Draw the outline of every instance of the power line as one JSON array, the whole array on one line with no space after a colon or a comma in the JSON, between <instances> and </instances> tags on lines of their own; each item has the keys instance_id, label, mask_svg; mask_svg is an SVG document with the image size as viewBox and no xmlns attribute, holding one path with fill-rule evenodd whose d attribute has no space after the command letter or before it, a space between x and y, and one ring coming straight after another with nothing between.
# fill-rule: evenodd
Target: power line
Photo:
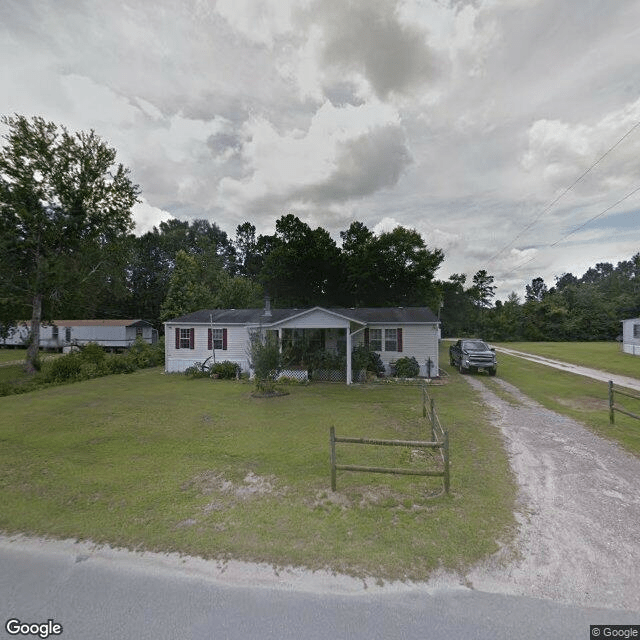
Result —
<instances>
[{"instance_id":1,"label":"power line","mask_svg":"<svg viewBox=\"0 0 640 640\"><path fill-rule=\"evenodd\" d=\"M601 217L632 196L640 191L640 185L626 195L599 213L573 229L552 244L546 245L547 248L551 248L556 246L562 242L567 238L580 230L595 220ZM534 256L512 268L506 275L514 272L534 260L538 256Z\"/></svg>"},{"instance_id":2,"label":"power line","mask_svg":"<svg viewBox=\"0 0 640 640\"><path fill-rule=\"evenodd\" d=\"M608 155L628 137L636 128L640 127L640 121L638 121L612 146L587 169L569 186L548 205L543 210L536 218L523 229L508 243L499 250L489 259L488 263L493 262L503 251L509 247L520 237L527 231L533 227L541 218L549 212L554 205L578 184L586 176ZM598 215L604 215L605 211ZM625 197L620 202L627 198Z\"/></svg>"}]
</instances>

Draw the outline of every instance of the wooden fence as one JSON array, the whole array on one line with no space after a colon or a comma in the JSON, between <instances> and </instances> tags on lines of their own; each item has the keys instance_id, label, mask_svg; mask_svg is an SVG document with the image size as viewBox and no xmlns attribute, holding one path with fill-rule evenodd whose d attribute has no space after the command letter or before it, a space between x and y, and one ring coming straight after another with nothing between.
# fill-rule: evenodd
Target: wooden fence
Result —
<instances>
[{"instance_id":1,"label":"wooden fence","mask_svg":"<svg viewBox=\"0 0 640 640\"><path fill-rule=\"evenodd\" d=\"M337 480L337 471L348 471L402 475L410 475L434 477L443 477L444 493L449 494L450 483L449 458L449 432L444 430L436 413L433 400L429 398L424 384L422 389L423 407L423 417L428 417L430 422L432 441L410 440L394 440L350 437L338 437L335 433L335 427L330 427L331 490L336 492ZM336 443L346 443L364 445L403 447L409 447L415 449L439 449L442 457L443 470L395 468L337 464ZM427 415L427 402L429 406L429 411Z\"/></svg>"},{"instance_id":2,"label":"wooden fence","mask_svg":"<svg viewBox=\"0 0 640 640\"><path fill-rule=\"evenodd\" d=\"M609 381L608 385L609 387L609 416L610 424L614 424L615 420L615 412L617 411L640 421L640 416L629 411L620 406L615 406L615 394L634 399L640 401L640 396L632 394L614 387L613 381Z\"/></svg>"}]
</instances>

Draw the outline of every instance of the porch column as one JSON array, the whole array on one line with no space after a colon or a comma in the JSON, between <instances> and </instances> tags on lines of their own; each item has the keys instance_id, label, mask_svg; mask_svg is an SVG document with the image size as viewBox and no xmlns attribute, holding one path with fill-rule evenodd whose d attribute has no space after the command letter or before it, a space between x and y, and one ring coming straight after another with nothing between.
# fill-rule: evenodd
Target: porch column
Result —
<instances>
[{"instance_id":1,"label":"porch column","mask_svg":"<svg viewBox=\"0 0 640 640\"><path fill-rule=\"evenodd\" d=\"M279 350L281 354L282 352L282 328L278 328L277 333L278 331L278 340Z\"/></svg>"},{"instance_id":2,"label":"porch column","mask_svg":"<svg viewBox=\"0 0 640 640\"><path fill-rule=\"evenodd\" d=\"M352 381L352 342L351 335L350 326L347 326L346 331L346 351L347 359L346 357L347 365L347 385L351 385Z\"/></svg>"}]
</instances>

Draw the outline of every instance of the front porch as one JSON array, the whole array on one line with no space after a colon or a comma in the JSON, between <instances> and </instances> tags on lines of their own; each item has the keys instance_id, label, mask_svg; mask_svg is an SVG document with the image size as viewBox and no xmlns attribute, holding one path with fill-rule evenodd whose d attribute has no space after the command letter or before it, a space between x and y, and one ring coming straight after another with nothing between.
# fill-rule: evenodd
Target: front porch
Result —
<instances>
[{"instance_id":1,"label":"front porch","mask_svg":"<svg viewBox=\"0 0 640 640\"><path fill-rule=\"evenodd\" d=\"M316 380L351 383L362 379L361 367L354 375L353 347L363 342L364 324L338 314L322 309L314 309L303 313L298 316L266 328L267 334L276 335L282 357L283 366L279 376L301 380Z\"/></svg>"}]
</instances>

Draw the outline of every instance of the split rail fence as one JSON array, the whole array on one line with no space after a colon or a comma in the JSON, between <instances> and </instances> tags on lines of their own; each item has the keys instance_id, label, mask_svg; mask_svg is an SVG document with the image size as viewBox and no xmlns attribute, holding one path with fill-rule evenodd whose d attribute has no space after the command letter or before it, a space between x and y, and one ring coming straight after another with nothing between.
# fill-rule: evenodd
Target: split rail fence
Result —
<instances>
[{"instance_id":1,"label":"split rail fence","mask_svg":"<svg viewBox=\"0 0 640 640\"><path fill-rule=\"evenodd\" d=\"M615 401L615 395L621 395L635 400L640 401L640 396L632 394L627 391L623 391L615 387L613 382L611 380L608 384L609 388L609 416L610 424L615 424L615 413L616 411L631 417L640 421L640 416L627 410L621 406L616 406Z\"/></svg>"},{"instance_id":2,"label":"split rail fence","mask_svg":"<svg viewBox=\"0 0 640 640\"><path fill-rule=\"evenodd\" d=\"M443 478L444 492L449 495L450 483L449 434L442 426L436 412L433 400L429 398L425 384L422 388L422 416L429 419L432 441L410 440L394 440L337 436L333 425L330 428L331 489L335 492L337 484L337 471L345 471L402 475L410 475ZM414 449L439 449L442 460L442 470L397 468L342 464L337 463L336 443L399 447L408 447Z\"/></svg>"}]
</instances>

